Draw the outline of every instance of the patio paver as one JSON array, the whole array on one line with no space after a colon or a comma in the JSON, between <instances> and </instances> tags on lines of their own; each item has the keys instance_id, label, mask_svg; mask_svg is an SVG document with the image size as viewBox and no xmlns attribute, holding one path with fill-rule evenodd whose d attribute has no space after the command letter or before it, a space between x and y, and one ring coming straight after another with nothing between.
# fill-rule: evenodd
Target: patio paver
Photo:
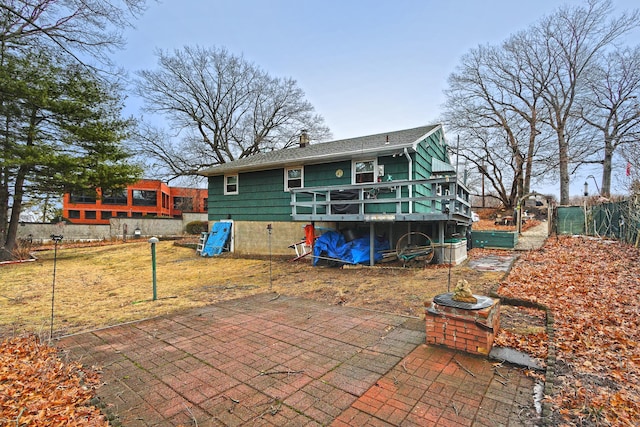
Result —
<instances>
[{"instance_id":1,"label":"patio paver","mask_svg":"<svg viewBox=\"0 0 640 427\"><path fill-rule=\"evenodd\" d=\"M486 359L425 344L424 320L291 297L262 294L147 320L65 337L57 343L73 359L101 370L105 384L97 390L106 412L114 418L113 425L134 426L206 426L316 426L508 425L534 425L525 418L532 415L533 381L516 368L498 367Z\"/></svg>"}]
</instances>

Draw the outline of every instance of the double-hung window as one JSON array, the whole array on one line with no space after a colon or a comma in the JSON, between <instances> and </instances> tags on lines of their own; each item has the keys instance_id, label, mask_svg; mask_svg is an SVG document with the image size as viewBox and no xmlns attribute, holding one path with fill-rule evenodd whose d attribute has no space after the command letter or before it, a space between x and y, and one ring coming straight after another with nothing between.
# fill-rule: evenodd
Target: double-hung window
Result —
<instances>
[{"instance_id":1,"label":"double-hung window","mask_svg":"<svg viewBox=\"0 0 640 427\"><path fill-rule=\"evenodd\" d=\"M293 188L303 188L304 172L303 167L292 167L290 168L285 168L285 186L284 190L287 191Z\"/></svg>"},{"instance_id":2,"label":"double-hung window","mask_svg":"<svg viewBox=\"0 0 640 427\"><path fill-rule=\"evenodd\" d=\"M376 178L375 174L376 168L376 160L364 160L360 161L353 161L353 184L366 183L371 183L376 182Z\"/></svg>"},{"instance_id":3,"label":"double-hung window","mask_svg":"<svg viewBox=\"0 0 640 427\"><path fill-rule=\"evenodd\" d=\"M224 180L225 187L224 188L224 193L225 195L229 195L238 194L238 176L237 174L235 175L225 175Z\"/></svg>"}]
</instances>

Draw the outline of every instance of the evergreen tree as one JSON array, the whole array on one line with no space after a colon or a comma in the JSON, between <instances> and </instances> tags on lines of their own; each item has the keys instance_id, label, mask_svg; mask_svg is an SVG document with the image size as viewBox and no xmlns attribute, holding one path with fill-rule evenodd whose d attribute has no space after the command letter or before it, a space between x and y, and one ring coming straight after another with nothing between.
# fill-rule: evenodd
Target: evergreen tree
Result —
<instances>
[{"instance_id":1,"label":"evergreen tree","mask_svg":"<svg viewBox=\"0 0 640 427\"><path fill-rule=\"evenodd\" d=\"M4 247L5 258L14 248L22 202L31 194L47 194L60 195L65 192L100 188L121 188L141 177L141 168L127 161L130 155L124 144L134 121L121 118L122 104L118 87L96 77L91 71L79 64L52 57L51 51L33 51L24 55L17 55L5 50L0 67L0 223L9 227L0 227L0 246Z\"/></svg>"}]
</instances>

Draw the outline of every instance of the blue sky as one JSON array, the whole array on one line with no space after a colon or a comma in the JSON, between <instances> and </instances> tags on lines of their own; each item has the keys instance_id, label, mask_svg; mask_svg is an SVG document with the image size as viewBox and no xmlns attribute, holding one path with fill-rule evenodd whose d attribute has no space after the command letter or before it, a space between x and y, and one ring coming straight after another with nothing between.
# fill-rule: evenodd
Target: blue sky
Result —
<instances>
[{"instance_id":1,"label":"blue sky","mask_svg":"<svg viewBox=\"0 0 640 427\"><path fill-rule=\"evenodd\" d=\"M331 130L335 140L419 126L438 122L448 75L453 72L462 55L480 44L496 44L555 10L560 4L579 4L585 1L452 0L448 1L414 0L379 1L345 0L308 1L304 0L213 0L165 0L160 3L152 3L133 29L126 31L127 48L114 55L114 61L129 72L156 67L155 49L174 50L189 45L224 47L256 64L273 76L294 78ZM612 0L616 12L638 7L637 0ZM128 113L138 115L139 101L131 97L128 102ZM584 179L576 177L571 193L581 192ZM635 31L630 38L629 44L640 44L640 31Z\"/></svg>"}]
</instances>

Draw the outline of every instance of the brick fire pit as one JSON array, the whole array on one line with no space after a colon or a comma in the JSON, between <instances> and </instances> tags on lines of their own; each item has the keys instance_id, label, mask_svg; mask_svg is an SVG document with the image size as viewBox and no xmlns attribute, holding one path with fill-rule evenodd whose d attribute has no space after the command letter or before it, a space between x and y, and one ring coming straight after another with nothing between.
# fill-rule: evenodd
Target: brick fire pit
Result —
<instances>
[{"instance_id":1,"label":"brick fire pit","mask_svg":"<svg viewBox=\"0 0 640 427\"><path fill-rule=\"evenodd\" d=\"M436 296L431 303L425 302L426 310L426 343L440 345L474 354L488 355L499 327L500 307L499 300L483 296L474 295L478 301L474 304L455 301L452 298L453 292Z\"/></svg>"}]
</instances>

